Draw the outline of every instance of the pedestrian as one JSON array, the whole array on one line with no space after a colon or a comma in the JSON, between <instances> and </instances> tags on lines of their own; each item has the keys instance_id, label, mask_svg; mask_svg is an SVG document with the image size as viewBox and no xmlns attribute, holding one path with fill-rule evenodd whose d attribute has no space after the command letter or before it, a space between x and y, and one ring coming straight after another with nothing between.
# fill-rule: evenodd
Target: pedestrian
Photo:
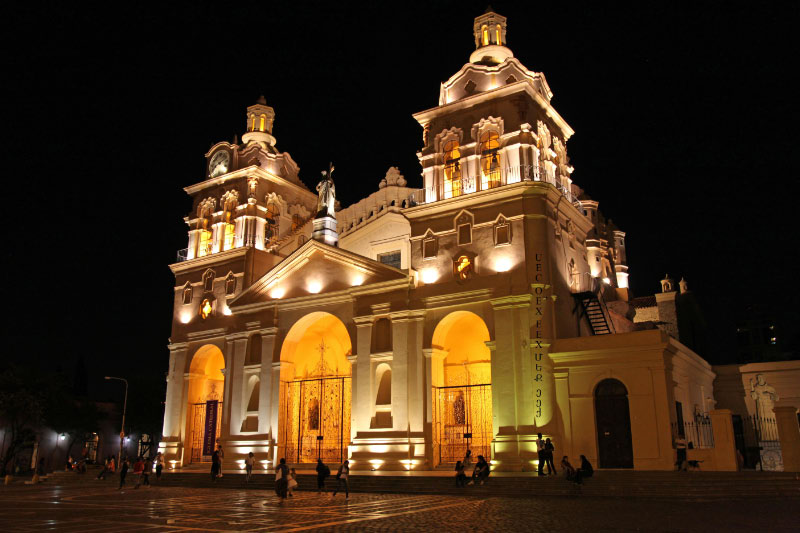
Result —
<instances>
[{"instance_id":1,"label":"pedestrian","mask_svg":"<svg viewBox=\"0 0 800 533\"><path fill-rule=\"evenodd\" d=\"M107 457L104 462L103 464L103 468L102 469L96 478L97 480L101 480L105 479L105 475L109 472L109 458Z\"/></svg>"},{"instance_id":2,"label":"pedestrian","mask_svg":"<svg viewBox=\"0 0 800 533\"><path fill-rule=\"evenodd\" d=\"M144 465L143 470L140 477L143 485L150 487L151 485L149 479L150 474L151 476L153 465L153 459L147 457L144 461Z\"/></svg>"},{"instance_id":3,"label":"pedestrian","mask_svg":"<svg viewBox=\"0 0 800 533\"><path fill-rule=\"evenodd\" d=\"M156 461L156 480L159 481L161 476L164 464L164 458L161 452L158 452L156 456L155 463Z\"/></svg>"},{"instance_id":4,"label":"pedestrian","mask_svg":"<svg viewBox=\"0 0 800 533\"><path fill-rule=\"evenodd\" d=\"M542 438L542 434L538 432L536 443L537 447L538 467L538 476L544 476L543 471L544 465L546 461L545 459L546 455L545 448L545 442Z\"/></svg>"},{"instance_id":5,"label":"pedestrian","mask_svg":"<svg viewBox=\"0 0 800 533\"><path fill-rule=\"evenodd\" d=\"M687 442L684 436L678 436L675 440L675 445L677 457L676 464L676 469L679 471L688 471L687 452Z\"/></svg>"},{"instance_id":6,"label":"pedestrian","mask_svg":"<svg viewBox=\"0 0 800 533\"><path fill-rule=\"evenodd\" d=\"M569 461L567 456L563 456L561 463L562 470L564 471L566 479L579 485L582 483L582 480L580 472L575 470Z\"/></svg>"},{"instance_id":7,"label":"pedestrian","mask_svg":"<svg viewBox=\"0 0 800 533\"><path fill-rule=\"evenodd\" d=\"M554 450L554 446L549 437L545 441L545 459L547 464L548 470L548 475L558 475L556 470L553 462Z\"/></svg>"},{"instance_id":8,"label":"pedestrian","mask_svg":"<svg viewBox=\"0 0 800 533\"><path fill-rule=\"evenodd\" d=\"M298 486L297 477L296 473L295 468L291 468L289 472L288 482L287 486L288 492L288 497L293 497L293 490Z\"/></svg>"},{"instance_id":9,"label":"pedestrian","mask_svg":"<svg viewBox=\"0 0 800 533\"><path fill-rule=\"evenodd\" d=\"M116 471L117 466L116 461L116 460L113 455L111 455L109 461L109 473L113 475Z\"/></svg>"},{"instance_id":10,"label":"pedestrian","mask_svg":"<svg viewBox=\"0 0 800 533\"><path fill-rule=\"evenodd\" d=\"M349 461L345 460L338 470L336 477L337 481L337 488L333 491L332 497L336 497L335 496L343 485L345 490L346 495L346 499L349 499L349 485L348 481L349 475Z\"/></svg>"},{"instance_id":11,"label":"pedestrian","mask_svg":"<svg viewBox=\"0 0 800 533\"><path fill-rule=\"evenodd\" d=\"M275 490L281 501L285 500L287 496L288 478L288 469L285 458L281 458L275 470Z\"/></svg>"},{"instance_id":12,"label":"pedestrian","mask_svg":"<svg viewBox=\"0 0 800 533\"><path fill-rule=\"evenodd\" d=\"M217 477L221 478L223 475L222 471L224 459L224 452L223 448L221 444L218 444L217 450L219 466Z\"/></svg>"},{"instance_id":13,"label":"pedestrian","mask_svg":"<svg viewBox=\"0 0 800 533\"><path fill-rule=\"evenodd\" d=\"M584 478L593 477L593 468L591 464L585 456L586 455L580 455L581 462L580 467L578 471L580 474L582 479Z\"/></svg>"},{"instance_id":14,"label":"pedestrian","mask_svg":"<svg viewBox=\"0 0 800 533\"><path fill-rule=\"evenodd\" d=\"M219 455L218 451L215 450L212 454L211 476L212 482L216 482L220 472L221 467Z\"/></svg>"},{"instance_id":15,"label":"pedestrian","mask_svg":"<svg viewBox=\"0 0 800 533\"><path fill-rule=\"evenodd\" d=\"M129 463L127 458L122 458L120 462L120 481L118 489L120 491L125 484L125 480L127 473L129 469Z\"/></svg>"},{"instance_id":16,"label":"pedestrian","mask_svg":"<svg viewBox=\"0 0 800 533\"><path fill-rule=\"evenodd\" d=\"M144 469L144 460L140 455L137 459L133 466L133 474L138 476L135 487L137 490L142 481L142 477Z\"/></svg>"},{"instance_id":17,"label":"pedestrian","mask_svg":"<svg viewBox=\"0 0 800 533\"><path fill-rule=\"evenodd\" d=\"M466 486L467 480L466 476L464 472L464 467L462 461L457 461L455 468L456 474L455 478L457 487L462 487Z\"/></svg>"},{"instance_id":18,"label":"pedestrian","mask_svg":"<svg viewBox=\"0 0 800 533\"><path fill-rule=\"evenodd\" d=\"M324 464L321 458L318 458L316 469L317 475L318 493L325 492L325 481L328 476L330 476L330 468Z\"/></svg>"},{"instance_id":19,"label":"pedestrian","mask_svg":"<svg viewBox=\"0 0 800 533\"><path fill-rule=\"evenodd\" d=\"M471 450L467 448L464 458L462 462L462 465L465 471L469 469L471 465L472 462L471 457Z\"/></svg>"},{"instance_id":20,"label":"pedestrian","mask_svg":"<svg viewBox=\"0 0 800 533\"><path fill-rule=\"evenodd\" d=\"M249 483L252 475L253 465L254 467L255 460L253 452L250 452L245 460L246 482Z\"/></svg>"},{"instance_id":21,"label":"pedestrian","mask_svg":"<svg viewBox=\"0 0 800 533\"><path fill-rule=\"evenodd\" d=\"M475 478L479 481L480 485L483 485L488 479L490 472L490 468L488 463L482 455L478 455L478 461L475 468Z\"/></svg>"}]
</instances>

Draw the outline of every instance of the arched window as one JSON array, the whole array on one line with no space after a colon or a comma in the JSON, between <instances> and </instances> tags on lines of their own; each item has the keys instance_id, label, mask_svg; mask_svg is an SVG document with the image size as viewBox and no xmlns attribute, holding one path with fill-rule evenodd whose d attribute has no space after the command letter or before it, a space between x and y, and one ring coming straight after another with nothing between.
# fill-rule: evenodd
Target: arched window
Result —
<instances>
[{"instance_id":1,"label":"arched window","mask_svg":"<svg viewBox=\"0 0 800 533\"><path fill-rule=\"evenodd\" d=\"M380 406L391 405L391 368L386 363L380 364L376 370L376 374L378 385L376 400L376 406Z\"/></svg>"},{"instance_id":2,"label":"arched window","mask_svg":"<svg viewBox=\"0 0 800 533\"><path fill-rule=\"evenodd\" d=\"M502 45L501 34L501 26L498 24L495 31L496 37L496 44L498 45Z\"/></svg>"},{"instance_id":3,"label":"arched window","mask_svg":"<svg viewBox=\"0 0 800 533\"><path fill-rule=\"evenodd\" d=\"M203 275L203 287L206 292L213 292L213 286L215 275L215 271L208 269Z\"/></svg>"},{"instance_id":4,"label":"arched window","mask_svg":"<svg viewBox=\"0 0 800 533\"><path fill-rule=\"evenodd\" d=\"M485 25L483 25L481 30L482 36L482 45L485 46L489 45L489 36L488 27Z\"/></svg>"},{"instance_id":5,"label":"arched window","mask_svg":"<svg viewBox=\"0 0 800 533\"><path fill-rule=\"evenodd\" d=\"M499 186L501 177L499 156L498 152L499 146L499 136L496 131L490 130L482 134L480 140L481 165L482 175L482 189L487 189Z\"/></svg>"},{"instance_id":6,"label":"arched window","mask_svg":"<svg viewBox=\"0 0 800 533\"><path fill-rule=\"evenodd\" d=\"M249 384L250 392L249 399L247 407L247 412L253 413L258 411L260 395L260 378L257 376L252 376L249 381L248 386Z\"/></svg>"},{"instance_id":7,"label":"arched window","mask_svg":"<svg viewBox=\"0 0 800 533\"><path fill-rule=\"evenodd\" d=\"M260 121L259 130L263 132L264 130L265 132L266 119L266 115L262 114L260 117Z\"/></svg>"},{"instance_id":8,"label":"arched window","mask_svg":"<svg viewBox=\"0 0 800 533\"><path fill-rule=\"evenodd\" d=\"M252 115L251 116L251 122L250 131L255 131L256 129L256 118L254 114Z\"/></svg>"},{"instance_id":9,"label":"arched window","mask_svg":"<svg viewBox=\"0 0 800 533\"><path fill-rule=\"evenodd\" d=\"M192 286L187 282L184 286L182 298L182 302L185 306L185 304L191 304L193 295L192 290Z\"/></svg>"},{"instance_id":10,"label":"arched window","mask_svg":"<svg viewBox=\"0 0 800 533\"><path fill-rule=\"evenodd\" d=\"M453 140L446 143L444 151L444 198L459 197L462 193L462 185L460 163L460 156L459 143Z\"/></svg>"},{"instance_id":11,"label":"arched window","mask_svg":"<svg viewBox=\"0 0 800 533\"><path fill-rule=\"evenodd\" d=\"M197 255L199 257L205 256L210 254L212 250L212 232L202 228L199 232Z\"/></svg>"},{"instance_id":12,"label":"arched window","mask_svg":"<svg viewBox=\"0 0 800 533\"><path fill-rule=\"evenodd\" d=\"M224 243L223 250L229 250L234 248L235 240L235 223L226 223L224 226L225 233L224 234Z\"/></svg>"}]
</instances>

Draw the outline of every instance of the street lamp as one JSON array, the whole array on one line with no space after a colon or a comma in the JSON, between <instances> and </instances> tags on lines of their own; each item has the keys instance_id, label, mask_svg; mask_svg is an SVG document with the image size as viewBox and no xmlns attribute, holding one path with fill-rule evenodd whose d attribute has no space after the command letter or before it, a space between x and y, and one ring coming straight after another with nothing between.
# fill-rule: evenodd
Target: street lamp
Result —
<instances>
[{"instance_id":1,"label":"street lamp","mask_svg":"<svg viewBox=\"0 0 800 533\"><path fill-rule=\"evenodd\" d=\"M125 383L125 394L123 407L122 422L122 428L120 434L120 454L118 458L117 465L120 465L121 461L122 453L124 445L124 427L126 411L128 390L128 383L126 379L117 377L109 376L105 376L105 380L116 380L121 381Z\"/></svg>"}]
</instances>

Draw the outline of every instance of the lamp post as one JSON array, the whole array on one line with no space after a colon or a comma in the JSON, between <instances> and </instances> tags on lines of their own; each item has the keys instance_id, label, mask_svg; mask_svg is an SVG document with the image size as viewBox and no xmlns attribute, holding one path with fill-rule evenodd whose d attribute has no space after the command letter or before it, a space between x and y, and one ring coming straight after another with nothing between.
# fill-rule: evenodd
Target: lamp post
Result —
<instances>
[{"instance_id":1,"label":"lamp post","mask_svg":"<svg viewBox=\"0 0 800 533\"><path fill-rule=\"evenodd\" d=\"M116 380L121 381L125 383L125 394L123 408L122 421L122 425L120 435L120 452L117 463L118 467L120 465L124 443L124 427L126 411L128 390L128 383L126 379L117 377L109 376L105 376L105 380Z\"/></svg>"}]
</instances>

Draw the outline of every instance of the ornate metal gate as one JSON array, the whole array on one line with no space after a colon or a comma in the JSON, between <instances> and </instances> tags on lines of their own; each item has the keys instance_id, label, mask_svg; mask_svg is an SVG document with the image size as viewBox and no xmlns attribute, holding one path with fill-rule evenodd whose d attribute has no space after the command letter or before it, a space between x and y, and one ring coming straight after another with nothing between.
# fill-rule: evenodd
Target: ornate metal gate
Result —
<instances>
[{"instance_id":1,"label":"ornate metal gate","mask_svg":"<svg viewBox=\"0 0 800 533\"><path fill-rule=\"evenodd\" d=\"M211 462L211 455L202 455L206 412L206 402L196 403L191 405L192 414L191 463L204 462ZM219 401L217 409L217 418L215 442L219 439L221 432L222 411L223 403Z\"/></svg>"},{"instance_id":2,"label":"ornate metal gate","mask_svg":"<svg viewBox=\"0 0 800 533\"><path fill-rule=\"evenodd\" d=\"M290 463L310 463L321 457L325 462L342 462L347 458L350 438L351 377L328 377L287 382L281 382L281 396L284 400L282 405L279 453Z\"/></svg>"},{"instance_id":3,"label":"ornate metal gate","mask_svg":"<svg viewBox=\"0 0 800 533\"><path fill-rule=\"evenodd\" d=\"M441 463L453 463L462 459L469 448L472 452L472 458L482 454L488 461L491 457L491 441L493 436L492 415L492 396L490 384L477 385L433 387L433 399L434 403L433 438L434 457Z\"/></svg>"}]
</instances>

